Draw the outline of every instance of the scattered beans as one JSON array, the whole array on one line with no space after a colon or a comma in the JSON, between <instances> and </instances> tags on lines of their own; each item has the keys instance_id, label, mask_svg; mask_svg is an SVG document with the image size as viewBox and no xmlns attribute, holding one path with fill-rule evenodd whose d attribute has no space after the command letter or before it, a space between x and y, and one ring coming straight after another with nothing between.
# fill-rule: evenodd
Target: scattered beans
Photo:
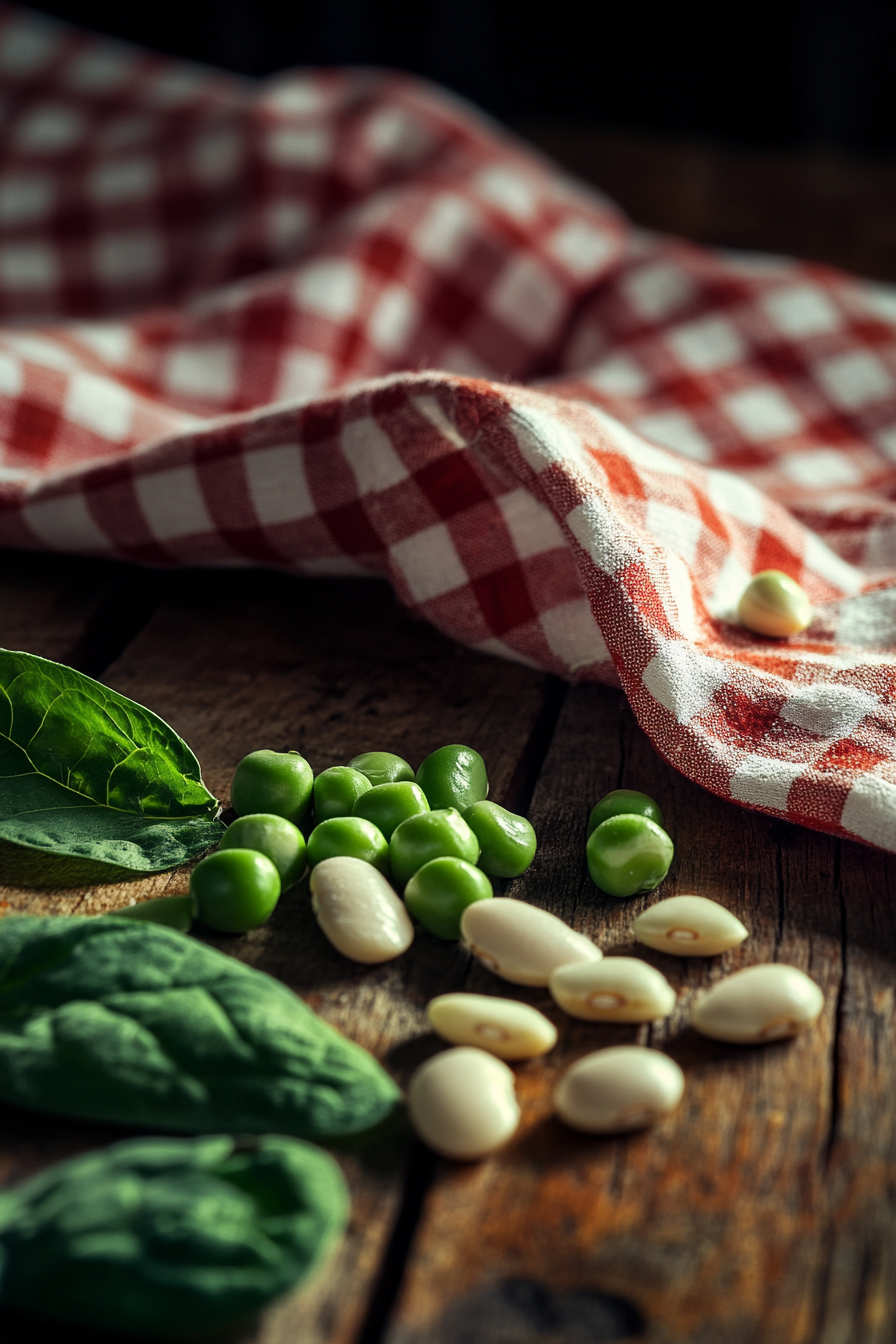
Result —
<instances>
[{"instance_id":1,"label":"scattered beans","mask_svg":"<svg viewBox=\"0 0 896 1344\"><path fill-rule=\"evenodd\" d=\"M322 860L312 871L310 881L313 912L324 934L336 949L351 960L367 964L380 963L397 957L409 947L413 939L413 927L406 909L383 875L369 863L355 857L339 856Z\"/></svg>"},{"instance_id":2,"label":"scattered beans","mask_svg":"<svg viewBox=\"0 0 896 1344\"><path fill-rule=\"evenodd\" d=\"M483 800L472 805L464 811L464 818L475 834L481 847L479 866L492 876L508 878L521 875L531 864L536 850L536 836L533 828L526 818L510 812L494 803Z\"/></svg>"},{"instance_id":3,"label":"scattered beans","mask_svg":"<svg viewBox=\"0 0 896 1344\"><path fill-rule=\"evenodd\" d=\"M653 799L639 791L628 789L619 789L610 792L600 799L591 811L587 829L588 837L604 821L613 816L624 814L644 815L661 827L664 823L662 811Z\"/></svg>"},{"instance_id":4,"label":"scattered beans","mask_svg":"<svg viewBox=\"0 0 896 1344\"><path fill-rule=\"evenodd\" d=\"M776 570L765 570L754 576L741 598L738 609L738 618L743 625L754 632L775 637L784 637L802 632L811 623L813 612L807 594L797 582L784 572Z\"/></svg>"},{"instance_id":5,"label":"scattered beans","mask_svg":"<svg viewBox=\"0 0 896 1344\"><path fill-rule=\"evenodd\" d=\"M690 1024L703 1035L730 1043L760 1043L791 1037L814 1021L823 1010L824 996L818 985L799 968L778 963L753 965L734 973L697 998Z\"/></svg>"},{"instance_id":6,"label":"scattered beans","mask_svg":"<svg viewBox=\"0 0 896 1344\"><path fill-rule=\"evenodd\" d=\"M554 969L569 962L599 961L603 954L590 939L576 932L553 914L519 900L505 897L469 905L461 920L461 934L471 951L487 969L514 983L535 986L546 986Z\"/></svg>"},{"instance_id":7,"label":"scattered beans","mask_svg":"<svg viewBox=\"0 0 896 1344\"><path fill-rule=\"evenodd\" d=\"M456 1045L477 1046L505 1060L519 1060L543 1055L556 1044L557 1030L545 1016L533 1007L513 1000L469 993L447 993L434 999L427 1005L427 1015L434 1031L443 1038Z\"/></svg>"},{"instance_id":8,"label":"scattered beans","mask_svg":"<svg viewBox=\"0 0 896 1344\"><path fill-rule=\"evenodd\" d=\"M410 817L430 810L430 806L422 790L416 783L409 781L400 781L376 785L359 797L353 806L352 815L369 821L380 830L387 842L400 824Z\"/></svg>"},{"instance_id":9,"label":"scattered beans","mask_svg":"<svg viewBox=\"0 0 896 1344\"><path fill-rule=\"evenodd\" d=\"M461 1045L427 1060L412 1076L408 1089L408 1113L411 1124L417 1134L428 1146L441 1155L460 1160L475 1160L485 1157L505 1144L517 1129L520 1113L514 1092L514 1075L506 1065L484 1050Z\"/></svg>"},{"instance_id":10,"label":"scattered beans","mask_svg":"<svg viewBox=\"0 0 896 1344\"><path fill-rule=\"evenodd\" d=\"M434 859L449 856L458 858L475 865L480 855L480 846L476 836L459 812L454 807L417 813L398 825L393 833L389 845L389 855L392 872L398 887L404 887L419 869Z\"/></svg>"},{"instance_id":11,"label":"scattered beans","mask_svg":"<svg viewBox=\"0 0 896 1344\"><path fill-rule=\"evenodd\" d=\"M644 961L632 957L614 956L596 962L581 962L558 967L550 976L550 992L558 1006L571 1015L586 1020L616 1022L647 1022L668 1016L675 1004L675 991L662 974Z\"/></svg>"},{"instance_id":12,"label":"scattered beans","mask_svg":"<svg viewBox=\"0 0 896 1344\"><path fill-rule=\"evenodd\" d=\"M313 785L313 804L316 824L337 817L349 816L358 797L372 787L370 779L362 772L349 766L335 766L321 772L315 779Z\"/></svg>"},{"instance_id":13,"label":"scattered beans","mask_svg":"<svg viewBox=\"0 0 896 1344\"><path fill-rule=\"evenodd\" d=\"M748 930L732 912L715 901L696 895L679 895L659 902L637 917L633 925L633 932L637 940L654 949L678 956L714 956L738 945L748 937Z\"/></svg>"},{"instance_id":14,"label":"scattered beans","mask_svg":"<svg viewBox=\"0 0 896 1344\"><path fill-rule=\"evenodd\" d=\"M371 822L359 816L333 817L319 823L310 834L307 845L308 864L313 870L321 861L338 856L352 856L371 864L386 876L390 873L389 846L379 829Z\"/></svg>"},{"instance_id":15,"label":"scattered beans","mask_svg":"<svg viewBox=\"0 0 896 1344\"><path fill-rule=\"evenodd\" d=\"M684 1075L680 1067L667 1056L654 1049L633 1045L612 1047L597 1051L579 1060L566 1071L554 1092L554 1106L558 1117L571 1127L590 1133L611 1133L628 1131L645 1127L660 1119L678 1105L684 1090Z\"/></svg>"},{"instance_id":16,"label":"scattered beans","mask_svg":"<svg viewBox=\"0 0 896 1344\"><path fill-rule=\"evenodd\" d=\"M423 790L432 809L454 807L462 812L471 805L486 798L489 788L485 765L482 756L471 748L458 744L444 746L427 756L421 764L416 775L417 782Z\"/></svg>"},{"instance_id":17,"label":"scattered beans","mask_svg":"<svg viewBox=\"0 0 896 1344\"><path fill-rule=\"evenodd\" d=\"M348 763L348 767L366 776L373 787L388 782L414 781L414 771L408 762L393 753L378 751L360 753Z\"/></svg>"}]
</instances>

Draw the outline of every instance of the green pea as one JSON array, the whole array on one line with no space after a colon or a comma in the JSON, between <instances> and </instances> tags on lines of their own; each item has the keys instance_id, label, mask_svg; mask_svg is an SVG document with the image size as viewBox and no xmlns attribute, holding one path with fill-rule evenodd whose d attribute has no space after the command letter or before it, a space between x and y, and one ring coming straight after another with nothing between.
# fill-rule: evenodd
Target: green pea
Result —
<instances>
[{"instance_id":1,"label":"green pea","mask_svg":"<svg viewBox=\"0 0 896 1344\"><path fill-rule=\"evenodd\" d=\"M397 826L410 817L430 810L430 806L421 788L410 780L378 785L360 796L354 805L352 815L362 817L376 825L388 842Z\"/></svg>"},{"instance_id":2,"label":"green pea","mask_svg":"<svg viewBox=\"0 0 896 1344\"><path fill-rule=\"evenodd\" d=\"M586 848L589 873L595 884L609 894L621 898L653 890L666 876L674 854L674 847L668 834L648 817L638 814L620 814L603 821L589 837Z\"/></svg>"},{"instance_id":3,"label":"green pea","mask_svg":"<svg viewBox=\"0 0 896 1344\"><path fill-rule=\"evenodd\" d=\"M282 753L269 750L260 750L249 754L240 761L235 771L231 787L231 803L239 816L263 813L272 813L298 824L309 809L312 794L313 774L309 764L297 751Z\"/></svg>"},{"instance_id":4,"label":"green pea","mask_svg":"<svg viewBox=\"0 0 896 1344\"><path fill-rule=\"evenodd\" d=\"M387 877L389 873L389 847L385 838L376 825L359 816L330 818L318 824L311 833L308 840L308 861L312 869L324 859L340 856L347 856L359 859L371 864Z\"/></svg>"},{"instance_id":5,"label":"green pea","mask_svg":"<svg viewBox=\"0 0 896 1344\"><path fill-rule=\"evenodd\" d=\"M588 837L603 821L620 814L633 814L646 816L659 826L663 827L663 814L654 800L642 792L626 789L617 789L603 796L592 810L589 819L587 833Z\"/></svg>"},{"instance_id":6,"label":"green pea","mask_svg":"<svg viewBox=\"0 0 896 1344\"><path fill-rule=\"evenodd\" d=\"M473 903L494 897L489 878L478 868L462 859L454 857L439 857L427 863L417 871L407 884L403 894L408 910L428 931L445 940L457 940L461 937L460 920L466 908Z\"/></svg>"},{"instance_id":7,"label":"green pea","mask_svg":"<svg viewBox=\"0 0 896 1344\"><path fill-rule=\"evenodd\" d=\"M373 786L389 783L415 780L414 771L407 761L393 753L374 751L360 754L349 761L348 766L364 775Z\"/></svg>"},{"instance_id":8,"label":"green pea","mask_svg":"<svg viewBox=\"0 0 896 1344\"><path fill-rule=\"evenodd\" d=\"M349 766L335 766L321 772L314 780L313 791L314 814L316 823L339 817L350 816L356 799L371 788L371 781L361 772Z\"/></svg>"},{"instance_id":9,"label":"green pea","mask_svg":"<svg viewBox=\"0 0 896 1344\"><path fill-rule=\"evenodd\" d=\"M222 932L235 933L245 932L264 923L276 906L281 890L280 876L271 860L257 851L246 849L220 849L198 863L191 873L190 888L198 917L211 928Z\"/></svg>"},{"instance_id":10,"label":"green pea","mask_svg":"<svg viewBox=\"0 0 896 1344\"><path fill-rule=\"evenodd\" d=\"M128 907L110 912L117 917L162 924L184 933L189 932L195 914L193 898L189 895L149 899Z\"/></svg>"},{"instance_id":11,"label":"green pea","mask_svg":"<svg viewBox=\"0 0 896 1344\"><path fill-rule=\"evenodd\" d=\"M271 813L257 813L240 817L228 827L220 842L219 849L240 848L254 850L265 855L276 867L281 879L281 889L285 890L300 880L306 868L306 841L300 830L285 818Z\"/></svg>"},{"instance_id":12,"label":"green pea","mask_svg":"<svg viewBox=\"0 0 896 1344\"><path fill-rule=\"evenodd\" d=\"M431 809L454 807L462 812L471 805L486 798L488 793L488 783L484 761L478 752L468 747L456 744L443 747L427 756L418 769L416 779L428 799Z\"/></svg>"},{"instance_id":13,"label":"green pea","mask_svg":"<svg viewBox=\"0 0 896 1344\"><path fill-rule=\"evenodd\" d=\"M479 857L480 846L474 833L455 808L420 813L401 823L392 834L389 847L392 873L398 886L404 886L417 870L433 859L451 855L474 865Z\"/></svg>"},{"instance_id":14,"label":"green pea","mask_svg":"<svg viewBox=\"0 0 896 1344\"><path fill-rule=\"evenodd\" d=\"M536 851L536 836L533 828L526 818L512 813L492 802L480 801L465 810L463 816L477 837L481 850L478 867L492 876L506 878L519 876L530 866Z\"/></svg>"}]
</instances>

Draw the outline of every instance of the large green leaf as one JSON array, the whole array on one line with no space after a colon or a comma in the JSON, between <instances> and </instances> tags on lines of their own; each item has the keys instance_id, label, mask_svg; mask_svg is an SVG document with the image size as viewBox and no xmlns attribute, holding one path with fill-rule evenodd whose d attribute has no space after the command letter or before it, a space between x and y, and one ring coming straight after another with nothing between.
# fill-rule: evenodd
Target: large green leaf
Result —
<instances>
[{"instance_id":1,"label":"large green leaf","mask_svg":"<svg viewBox=\"0 0 896 1344\"><path fill-rule=\"evenodd\" d=\"M393 1109L400 1093L372 1056L317 1017L299 997L277 980L168 927L120 917L67 918L11 916L0 919L0 1101L85 1118L182 1132L281 1133L311 1139L356 1134L381 1122Z\"/></svg>"},{"instance_id":2,"label":"large green leaf","mask_svg":"<svg viewBox=\"0 0 896 1344\"><path fill-rule=\"evenodd\" d=\"M190 859L217 842L224 828L216 819L218 804L202 783L198 761L183 740L157 715L79 672L26 653L0 650L0 855L5 879L50 885L168 869ZM9 846L21 847L17 855Z\"/></svg>"}]
</instances>

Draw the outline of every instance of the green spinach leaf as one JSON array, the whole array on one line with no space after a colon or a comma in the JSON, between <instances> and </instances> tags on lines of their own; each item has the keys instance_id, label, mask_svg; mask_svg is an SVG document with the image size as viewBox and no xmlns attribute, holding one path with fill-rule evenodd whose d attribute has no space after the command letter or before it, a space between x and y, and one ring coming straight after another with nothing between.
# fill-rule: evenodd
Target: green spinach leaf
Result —
<instances>
[{"instance_id":1,"label":"green spinach leaf","mask_svg":"<svg viewBox=\"0 0 896 1344\"><path fill-rule=\"evenodd\" d=\"M70 918L8 916L0 921L0 1099L45 1111L182 1132L275 1132L316 1139L360 1132L381 1121L394 1107L399 1090L371 1055L326 1024L284 984L220 952L163 925L116 917Z\"/></svg>"},{"instance_id":2,"label":"green spinach leaf","mask_svg":"<svg viewBox=\"0 0 896 1344\"><path fill-rule=\"evenodd\" d=\"M189 747L157 715L84 675L62 665L25 653L0 650L0 855L5 879L31 884L59 885L172 868L217 843L224 828L215 818L219 805L201 781L199 764Z\"/></svg>"},{"instance_id":3,"label":"green spinach leaf","mask_svg":"<svg viewBox=\"0 0 896 1344\"><path fill-rule=\"evenodd\" d=\"M212 1135L198 1139L133 1139L59 1164L12 1191L0 1195L0 1302L64 1321L128 1333L179 1336L220 1327L256 1311L301 1281L344 1229L349 1199L339 1167L325 1152L295 1139L269 1135L252 1145Z\"/></svg>"}]
</instances>

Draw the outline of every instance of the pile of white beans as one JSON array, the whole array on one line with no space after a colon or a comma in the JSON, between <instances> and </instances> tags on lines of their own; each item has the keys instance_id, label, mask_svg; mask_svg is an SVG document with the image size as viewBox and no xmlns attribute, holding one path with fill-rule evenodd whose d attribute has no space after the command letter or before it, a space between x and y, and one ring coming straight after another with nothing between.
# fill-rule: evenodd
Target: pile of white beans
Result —
<instances>
[{"instance_id":1,"label":"pile of white beans","mask_svg":"<svg viewBox=\"0 0 896 1344\"><path fill-rule=\"evenodd\" d=\"M543 1013L514 999L453 992L430 1001L427 1012L434 1031L455 1047L428 1059L411 1077L408 1092L409 1117L416 1132L436 1152L455 1159L475 1160L497 1150L515 1133L521 1116L508 1063L544 1055L556 1044L557 1030ZM484 967L512 984L547 987L558 1007L575 1017L593 1022L648 1023L667 1017L675 1007L676 993L660 970L635 957L604 956L595 943L547 911L513 898L501 897L468 905L461 922L462 940ZM645 1127L671 1112L682 1099L685 1079L679 1064L657 1049L631 1045L600 1049L575 1062L561 1077L552 1097L556 1115L572 1128L591 1133L617 1133ZM367 965L391 960L409 948L415 932L406 908L379 870L356 858L340 857L322 861L311 873L312 906L323 932L343 955ZM703 1035L726 1042L753 1044L791 1037L820 1016L824 998L817 984L796 967L775 963L746 967L698 995L689 1023ZM647 947L677 956L714 956L739 945L749 934L744 924L722 905L698 895L681 895L658 902L634 920L632 932Z\"/></svg>"},{"instance_id":2,"label":"pile of white beans","mask_svg":"<svg viewBox=\"0 0 896 1344\"><path fill-rule=\"evenodd\" d=\"M456 1047L430 1058L412 1077L408 1093L409 1118L417 1133L436 1152L461 1161L482 1158L502 1146L516 1131L520 1117L512 1072L505 1062L543 1055L555 1045L558 1031L539 1010L514 1000L460 992L437 997L427 1007L433 1031ZM669 1016L676 1002L676 992L658 969L632 956L604 957L597 946L550 913L509 897L469 906L461 922L465 944L486 968L514 984L548 987L556 1004L572 1016L594 1022L645 1023ZM683 1096L685 1077L678 1064L660 1051L635 1044L596 1050L566 1069L553 1093L554 1113L569 1126L590 1133L619 1133L645 1127L673 1111ZM690 1021L696 1031L725 1042L757 1043L790 1037L817 1018L824 1004L821 989L797 967L775 964L752 966L732 974L698 997ZM739 945L749 932L724 906L700 896L684 895L659 902L634 921L633 935L647 946L678 956L713 956Z\"/></svg>"}]
</instances>

